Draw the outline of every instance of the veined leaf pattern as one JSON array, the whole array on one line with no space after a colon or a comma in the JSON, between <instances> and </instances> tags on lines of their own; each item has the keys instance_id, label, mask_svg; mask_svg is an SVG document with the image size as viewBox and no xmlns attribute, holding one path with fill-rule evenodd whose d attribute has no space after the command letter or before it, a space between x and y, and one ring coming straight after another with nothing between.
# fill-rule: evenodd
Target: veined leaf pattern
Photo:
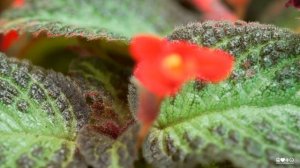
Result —
<instances>
[{"instance_id":1,"label":"veined leaf pattern","mask_svg":"<svg viewBox=\"0 0 300 168\"><path fill-rule=\"evenodd\" d=\"M199 45L223 49L233 54L236 59L234 72L228 80L216 85L207 85L200 82L189 82L176 97L165 100L162 106L160 116L147 139L143 149L144 157L156 167L192 167L197 165L206 166L224 166L229 164L238 167L275 167L277 158L295 158L294 166L299 166L300 148L299 124L300 118L300 40L299 36L286 30L267 25L239 22L234 23L220 22L206 22L191 24L177 29L168 38L172 40L188 40Z\"/></svg>"}]
</instances>

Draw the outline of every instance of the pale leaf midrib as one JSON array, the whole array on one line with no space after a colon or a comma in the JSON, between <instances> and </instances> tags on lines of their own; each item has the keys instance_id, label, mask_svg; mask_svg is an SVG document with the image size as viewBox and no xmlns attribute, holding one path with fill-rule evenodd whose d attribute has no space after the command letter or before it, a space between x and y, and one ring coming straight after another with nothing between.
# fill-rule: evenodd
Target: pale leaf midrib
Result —
<instances>
[{"instance_id":1,"label":"pale leaf midrib","mask_svg":"<svg viewBox=\"0 0 300 168\"><path fill-rule=\"evenodd\" d=\"M290 104L286 103L284 104L278 104L267 106L262 107L245 105L237 107L230 107L230 109L226 109L214 111L208 111L204 113L199 113L195 115L181 119L182 120L177 120L174 122L169 122L169 124L162 125L156 124L154 127L159 130L164 131L162 130L167 130L169 128L176 127L174 126L181 125L183 123L189 122L193 120L197 120L202 117L208 115L214 115L216 113L223 114L231 110L241 109L245 107L260 108L271 108L275 106L283 106L290 105L299 107L298 106L294 104Z\"/></svg>"},{"instance_id":2,"label":"pale leaf midrib","mask_svg":"<svg viewBox=\"0 0 300 168\"><path fill-rule=\"evenodd\" d=\"M76 138L69 138L73 136L68 135L63 136L51 135L44 134L42 135L37 133L25 132L27 133L23 132L0 132L1 136L0 135L0 139L3 139L5 137L11 137L9 136L15 137L19 137L17 138L24 137L41 137L48 140L52 139L56 139L60 141L66 141L66 142L71 144L75 144L75 142Z\"/></svg>"}]
</instances>

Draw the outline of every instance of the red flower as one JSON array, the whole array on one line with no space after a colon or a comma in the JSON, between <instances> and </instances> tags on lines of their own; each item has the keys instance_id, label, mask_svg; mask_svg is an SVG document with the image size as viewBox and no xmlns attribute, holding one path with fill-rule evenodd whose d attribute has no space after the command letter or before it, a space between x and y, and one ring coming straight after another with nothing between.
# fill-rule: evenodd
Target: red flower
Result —
<instances>
[{"instance_id":1,"label":"red flower","mask_svg":"<svg viewBox=\"0 0 300 168\"><path fill-rule=\"evenodd\" d=\"M11 45L17 41L19 37L19 35L17 31L13 30L9 31L8 33L4 34L4 35L0 40L0 51L7 51Z\"/></svg>"},{"instance_id":2,"label":"red flower","mask_svg":"<svg viewBox=\"0 0 300 168\"><path fill-rule=\"evenodd\" d=\"M300 8L300 0L289 0L286 4L287 7L292 6L297 7L295 8Z\"/></svg>"},{"instance_id":3,"label":"red flower","mask_svg":"<svg viewBox=\"0 0 300 168\"><path fill-rule=\"evenodd\" d=\"M18 8L22 7L24 5L25 1L26 0L14 0L13 4L12 5L13 7Z\"/></svg>"},{"instance_id":4,"label":"red flower","mask_svg":"<svg viewBox=\"0 0 300 168\"><path fill-rule=\"evenodd\" d=\"M137 62L134 72L135 77L140 81L143 86L151 92L160 97L162 97L175 94L186 81L197 78L204 81L211 82L218 82L223 80L228 77L232 69L234 59L231 55L224 51L201 47L183 41L175 42L170 42L165 39L161 39L158 37L141 35L133 38L130 47L130 51L133 57Z\"/></svg>"}]
</instances>

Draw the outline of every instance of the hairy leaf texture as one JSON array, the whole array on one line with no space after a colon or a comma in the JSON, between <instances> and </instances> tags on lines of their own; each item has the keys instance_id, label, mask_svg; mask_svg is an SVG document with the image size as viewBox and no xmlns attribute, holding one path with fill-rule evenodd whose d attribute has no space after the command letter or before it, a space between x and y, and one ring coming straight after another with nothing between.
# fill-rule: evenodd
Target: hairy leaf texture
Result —
<instances>
[{"instance_id":1,"label":"hairy leaf texture","mask_svg":"<svg viewBox=\"0 0 300 168\"><path fill-rule=\"evenodd\" d=\"M157 167L173 167L214 166L218 165L222 167L228 165L236 167L275 167L277 157L295 158L294 167L300 166L300 162L296 158L300 158L300 138L299 134L300 110L300 36L274 26L240 22L233 23L223 22L205 22L190 24L176 29L168 38L172 40L187 40L195 44L217 48L221 48L233 54L236 60L234 72L228 80L216 85L212 85L194 81L187 84L175 97L165 100L161 108L161 113L143 147L143 154L147 161Z\"/></svg>"},{"instance_id":2,"label":"hairy leaf texture","mask_svg":"<svg viewBox=\"0 0 300 168\"><path fill-rule=\"evenodd\" d=\"M72 78L80 85L84 93L85 98L87 103L91 110L91 116L88 124L95 126L101 132L112 138L116 138L124 132L127 128L127 127L133 123L133 119L128 107L127 102L127 87L129 82L128 80L131 72L131 68L126 65L119 64L107 58L100 58L95 57L91 58L86 58L76 59L71 63L69 73Z\"/></svg>"},{"instance_id":3,"label":"hairy leaf texture","mask_svg":"<svg viewBox=\"0 0 300 168\"><path fill-rule=\"evenodd\" d=\"M117 81L121 81L122 77L113 76L114 72L109 75L108 66L113 66L114 63L108 64L104 67L98 69L99 63L95 62L95 58L74 61L72 65L77 70L70 71L72 78L67 77L60 73L45 70L39 67L32 65L28 62L6 57L1 53L0 61L0 167L79 167L85 168L89 166L105 168L112 167L131 168L137 156L135 143L137 128L132 119L128 109L125 103L126 99L126 95L117 89ZM126 80L124 80L124 87L127 88ZM92 62L97 64L91 64L90 59L94 62ZM129 73L124 72L125 77ZM115 69L118 72L122 71Z\"/></svg>"},{"instance_id":4,"label":"hairy leaf texture","mask_svg":"<svg viewBox=\"0 0 300 168\"><path fill-rule=\"evenodd\" d=\"M61 74L51 71L47 71L31 65L30 63L7 57L1 53L0 58L0 150L0 167L41 167L54 166L65 167L72 164L77 153L75 140L78 132L87 122L88 116L88 109L83 98L80 90L74 82Z\"/></svg>"}]
</instances>

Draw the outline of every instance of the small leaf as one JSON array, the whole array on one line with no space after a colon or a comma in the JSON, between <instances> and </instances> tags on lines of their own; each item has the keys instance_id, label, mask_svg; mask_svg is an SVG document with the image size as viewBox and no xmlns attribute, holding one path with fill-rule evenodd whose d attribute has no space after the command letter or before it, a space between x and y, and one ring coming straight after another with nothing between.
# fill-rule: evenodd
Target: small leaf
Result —
<instances>
[{"instance_id":1,"label":"small leaf","mask_svg":"<svg viewBox=\"0 0 300 168\"><path fill-rule=\"evenodd\" d=\"M157 167L192 167L196 165L207 166L218 166L222 167L230 165L237 167L276 167L276 158L295 158L294 166L299 167L300 163L296 158L300 158L300 138L299 134L300 110L300 37L286 30L267 25L252 23L247 24L242 22L233 23L221 22L206 22L192 24L177 29L168 39L175 40L188 40L197 44L217 48L221 48L235 55L236 59L235 69L229 80L216 85L207 85L195 81L187 84L176 97L165 100L161 108L161 114L146 141L143 148L143 154L147 161Z\"/></svg>"},{"instance_id":2,"label":"small leaf","mask_svg":"<svg viewBox=\"0 0 300 168\"><path fill-rule=\"evenodd\" d=\"M8 58L2 54L0 56L0 146L0 167L64 167L73 164L74 159L78 154L76 151L76 135L80 128L87 123L88 115L88 107L86 106L80 90L74 82L61 74L41 69L23 61L22 62L12 58Z\"/></svg>"},{"instance_id":3,"label":"small leaf","mask_svg":"<svg viewBox=\"0 0 300 168\"><path fill-rule=\"evenodd\" d=\"M88 125L80 131L77 141L81 153L88 164L94 167L132 168L134 162L137 158L136 146L135 142L137 133L137 127L132 117L127 104L127 91L128 81L131 70L130 66L126 63L121 64L116 61L112 61L110 57L102 54L102 58L95 57L76 59L71 63L69 73L72 79L74 79L82 88L87 104L90 108L91 112Z\"/></svg>"},{"instance_id":4,"label":"small leaf","mask_svg":"<svg viewBox=\"0 0 300 168\"><path fill-rule=\"evenodd\" d=\"M126 0L108 1L90 0L86 1L74 0L54 0L50 3L46 0L27 0L25 4L22 8L8 10L1 15L0 24L0 36L10 31L17 31L21 37L18 41L18 45L9 50L6 55L29 59L33 64L65 73L70 59L75 53L79 56L87 54L95 56L104 51L112 50L115 55L120 53L119 50L123 54L127 52L127 42L132 35L141 32L150 32L160 34L165 34L171 31L175 25L179 25L192 20L197 20L193 13L190 13L177 3L172 0L164 0L166 1L154 0L150 1L146 0ZM56 60L55 64L48 60ZM76 51L73 54L70 50ZM3 43L0 38L0 44Z\"/></svg>"}]
</instances>

